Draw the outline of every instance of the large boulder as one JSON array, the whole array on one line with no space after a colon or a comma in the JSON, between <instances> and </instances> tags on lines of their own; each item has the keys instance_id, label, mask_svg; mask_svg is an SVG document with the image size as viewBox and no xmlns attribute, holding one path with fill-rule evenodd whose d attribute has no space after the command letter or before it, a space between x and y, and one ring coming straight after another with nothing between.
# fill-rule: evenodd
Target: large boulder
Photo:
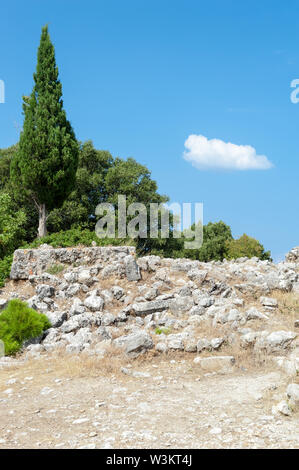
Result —
<instances>
[{"instance_id":1,"label":"large boulder","mask_svg":"<svg viewBox=\"0 0 299 470\"><path fill-rule=\"evenodd\" d=\"M285 256L286 261L288 262L295 263L299 263L299 246L298 246L294 248Z\"/></svg>"},{"instance_id":2,"label":"large boulder","mask_svg":"<svg viewBox=\"0 0 299 470\"><path fill-rule=\"evenodd\" d=\"M84 301L84 306L88 308L89 310L94 311L102 311L104 307L104 301L94 290Z\"/></svg>"},{"instance_id":3,"label":"large boulder","mask_svg":"<svg viewBox=\"0 0 299 470\"><path fill-rule=\"evenodd\" d=\"M170 299L156 299L156 300L145 302L141 302L135 303L132 305L132 309L136 315L145 315L165 310L169 307L170 303Z\"/></svg>"},{"instance_id":4,"label":"large boulder","mask_svg":"<svg viewBox=\"0 0 299 470\"><path fill-rule=\"evenodd\" d=\"M197 357L194 359L194 363L198 364L204 371L211 372L217 372L224 373L232 371L235 363L235 358L232 356L209 356L211 357L200 358L202 357Z\"/></svg>"},{"instance_id":5,"label":"large boulder","mask_svg":"<svg viewBox=\"0 0 299 470\"><path fill-rule=\"evenodd\" d=\"M53 286L45 284L38 284L36 288L36 292L39 300L43 300L45 298L50 298L54 296L55 292L55 290Z\"/></svg>"},{"instance_id":6,"label":"large boulder","mask_svg":"<svg viewBox=\"0 0 299 470\"><path fill-rule=\"evenodd\" d=\"M56 311L54 312L47 312L46 314L53 328L57 328L60 327L67 318L67 312L65 311L59 312L61 311Z\"/></svg>"},{"instance_id":7,"label":"large boulder","mask_svg":"<svg viewBox=\"0 0 299 470\"><path fill-rule=\"evenodd\" d=\"M88 313L90 314L85 313L76 315L72 317L68 320L63 322L63 323L60 328L61 333L69 333L77 330L81 328L84 328L89 327L93 325L100 326L101 324L101 314L97 312L93 314Z\"/></svg>"},{"instance_id":8,"label":"large boulder","mask_svg":"<svg viewBox=\"0 0 299 470\"><path fill-rule=\"evenodd\" d=\"M194 305L194 303L192 297L176 297L176 298L169 300L169 302L168 306L172 313L176 314L180 314L186 312L191 309Z\"/></svg>"},{"instance_id":9,"label":"large boulder","mask_svg":"<svg viewBox=\"0 0 299 470\"><path fill-rule=\"evenodd\" d=\"M125 262L125 266L126 276L129 281L137 281L141 279L140 269L135 259L132 255L127 255L124 260Z\"/></svg>"},{"instance_id":10,"label":"large boulder","mask_svg":"<svg viewBox=\"0 0 299 470\"><path fill-rule=\"evenodd\" d=\"M92 339L92 334L88 327L87 329L85 326L85 328L81 328L77 333L73 335L73 334L64 335L64 339L69 343L67 347L66 346L66 351L70 353L77 353L89 347L89 345Z\"/></svg>"},{"instance_id":11,"label":"large boulder","mask_svg":"<svg viewBox=\"0 0 299 470\"><path fill-rule=\"evenodd\" d=\"M123 349L126 354L132 357L136 357L140 354L144 353L148 350L153 348L154 344L150 335L145 332L141 331L141 332L134 333L124 336L122 336L114 340L114 345L119 348Z\"/></svg>"},{"instance_id":12,"label":"large boulder","mask_svg":"<svg viewBox=\"0 0 299 470\"><path fill-rule=\"evenodd\" d=\"M281 331L277 331L267 334L264 331L257 340L255 344L255 350L260 350L258 349L264 350L269 353L273 353L280 352L285 349L289 348L292 342L297 336L297 334L291 331Z\"/></svg>"}]
</instances>

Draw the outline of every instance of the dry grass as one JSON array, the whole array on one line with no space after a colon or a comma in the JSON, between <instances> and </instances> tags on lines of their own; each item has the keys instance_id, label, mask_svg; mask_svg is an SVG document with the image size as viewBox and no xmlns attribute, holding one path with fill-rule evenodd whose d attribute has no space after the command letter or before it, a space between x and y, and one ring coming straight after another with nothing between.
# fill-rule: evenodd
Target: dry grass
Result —
<instances>
[{"instance_id":1,"label":"dry grass","mask_svg":"<svg viewBox=\"0 0 299 470\"><path fill-rule=\"evenodd\" d=\"M89 354L84 352L72 355L63 349L51 353L43 354L37 358L32 357L28 358L23 362L8 366L4 366L0 372L0 392L8 388L7 381L11 378L16 378L23 381L26 376L30 376L34 379L29 383L32 385L38 385L44 382L45 377L62 378L67 378L72 379L76 378L117 377L125 377L120 368L131 366L134 370L151 364L153 360L157 361L165 360L165 356L161 355L154 350L148 352L135 358L128 357L121 349L117 348L113 345L107 345L105 348L105 354L103 357Z\"/></svg>"},{"instance_id":2,"label":"dry grass","mask_svg":"<svg viewBox=\"0 0 299 470\"><path fill-rule=\"evenodd\" d=\"M279 304L279 311L284 315L290 317L295 320L297 318L299 318L299 293L292 292L274 291L273 290L272 296L277 299Z\"/></svg>"},{"instance_id":3,"label":"dry grass","mask_svg":"<svg viewBox=\"0 0 299 470\"><path fill-rule=\"evenodd\" d=\"M273 311L269 313L270 323L269 321L263 326L267 329L271 331L280 330L294 330L294 323L299 317L299 294L294 292L287 292L279 290L273 290L269 296L270 296L278 300L278 308Z\"/></svg>"},{"instance_id":4,"label":"dry grass","mask_svg":"<svg viewBox=\"0 0 299 470\"><path fill-rule=\"evenodd\" d=\"M237 367L251 371L259 369L266 370L272 370L277 368L273 361L272 357L263 350L256 350L251 346L246 348L240 347L240 343L237 342L231 345L227 345L223 347L222 352L223 355L231 355L235 357Z\"/></svg>"},{"instance_id":5,"label":"dry grass","mask_svg":"<svg viewBox=\"0 0 299 470\"><path fill-rule=\"evenodd\" d=\"M128 358L112 347L108 349L104 357L91 356L83 352L75 355L68 354L64 351L55 352L51 354L43 355L39 358L29 358L24 363L15 365L1 369L0 392L7 388L6 381L13 377L23 381L26 376L32 376L31 385L35 386L44 382L45 376L55 378L60 377L72 379L75 378L84 378L110 376L108 377L121 374L121 367L128 363Z\"/></svg>"},{"instance_id":6,"label":"dry grass","mask_svg":"<svg viewBox=\"0 0 299 470\"><path fill-rule=\"evenodd\" d=\"M6 283L5 287L1 289L1 297L8 298L11 294L16 293L20 296L24 296L25 298L29 298L33 296L35 294L35 290L31 283L28 281L22 281L24 280L15 281L11 280Z\"/></svg>"},{"instance_id":7,"label":"dry grass","mask_svg":"<svg viewBox=\"0 0 299 470\"><path fill-rule=\"evenodd\" d=\"M82 377L91 377L119 375L121 367L123 367L128 361L123 354L116 353L115 349L111 347L110 349L106 349L106 353L104 357L91 356L85 353L84 352L74 356L62 352L54 357L51 362L51 364L58 374L69 378Z\"/></svg>"}]
</instances>

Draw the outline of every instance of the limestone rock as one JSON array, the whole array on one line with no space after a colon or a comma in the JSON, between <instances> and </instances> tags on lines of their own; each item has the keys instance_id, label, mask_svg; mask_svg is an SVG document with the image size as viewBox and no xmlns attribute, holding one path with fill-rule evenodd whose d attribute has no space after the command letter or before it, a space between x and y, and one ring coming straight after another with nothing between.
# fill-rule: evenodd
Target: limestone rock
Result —
<instances>
[{"instance_id":1,"label":"limestone rock","mask_svg":"<svg viewBox=\"0 0 299 470\"><path fill-rule=\"evenodd\" d=\"M290 402L293 406L298 407L299 405L299 385L294 383L288 385L286 393L288 398L290 399Z\"/></svg>"},{"instance_id":2,"label":"limestone rock","mask_svg":"<svg viewBox=\"0 0 299 470\"><path fill-rule=\"evenodd\" d=\"M294 263L299 263L299 246L298 246L294 248L288 253L287 252L286 258L285 256L287 262Z\"/></svg>"},{"instance_id":3,"label":"limestone rock","mask_svg":"<svg viewBox=\"0 0 299 470\"><path fill-rule=\"evenodd\" d=\"M84 306L86 306L89 310L94 311L102 311L104 307L104 300L99 296L95 293L90 295L84 300Z\"/></svg>"},{"instance_id":4,"label":"limestone rock","mask_svg":"<svg viewBox=\"0 0 299 470\"><path fill-rule=\"evenodd\" d=\"M277 405L272 407L272 412L274 415L281 414L285 416L290 416L291 414L291 410L289 407L288 403L284 400L280 402Z\"/></svg>"},{"instance_id":5,"label":"limestone rock","mask_svg":"<svg viewBox=\"0 0 299 470\"><path fill-rule=\"evenodd\" d=\"M53 328L57 328L60 327L67 318L67 313L66 311L58 312L60 311L57 311L53 312L47 312L47 314L46 314Z\"/></svg>"},{"instance_id":6,"label":"limestone rock","mask_svg":"<svg viewBox=\"0 0 299 470\"><path fill-rule=\"evenodd\" d=\"M135 357L145 352L150 349L152 349L154 345L151 336L145 332L141 331L142 332L133 333L126 336L122 336L114 340L115 346L124 349L125 353L130 356Z\"/></svg>"},{"instance_id":7,"label":"limestone rock","mask_svg":"<svg viewBox=\"0 0 299 470\"><path fill-rule=\"evenodd\" d=\"M232 371L235 363L235 358L232 356L212 356L210 357L204 357L206 358L197 357L194 359L194 363L199 365L203 370L210 372L217 372L224 373Z\"/></svg>"},{"instance_id":8,"label":"limestone rock","mask_svg":"<svg viewBox=\"0 0 299 470\"><path fill-rule=\"evenodd\" d=\"M271 353L278 352L289 347L294 339L296 338L297 334L293 332L289 331L277 331L273 332L266 336L265 335L261 335L256 342L255 347L257 349L265 349L266 351Z\"/></svg>"},{"instance_id":9,"label":"limestone rock","mask_svg":"<svg viewBox=\"0 0 299 470\"><path fill-rule=\"evenodd\" d=\"M164 299L160 300L157 299L152 301L135 303L132 305L132 309L136 315L147 315L156 312L162 311L168 308L170 303L169 299L163 300Z\"/></svg>"},{"instance_id":10,"label":"limestone rock","mask_svg":"<svg viewBox=\"0 0 299 470\"><path fill-rule=\"evenodd\" d=\"M9 302L5 299L0 299L0 311L6 308L6 307L8 303Z\"/></svg>"},{"instance_id":11,"label":"limestone rock","mask_svg":"<svg viewBox=\"0 0 299 470\"><path fill-rule=\"evenodd\" d=\"M38 296L39 300L43 300L46 297L53 297L55 293L55 290L53 286L44 284L39 284L36 288L37 298Z\"/></svg>"},{"instance_id":12,"label":"limestone rock","mask_svg":"<svg viewBox=\"0 0 299 470\"><path fill-rule=\"evenodd\" d=\"M278 307L278 303L277 299L266 297L262 297L264 296L260 297L260 301L263 306L267 307L271 307L275 308Z\"/></svg>"},{"instance_id":13,"label":"limestone rock","mask_svg":"<svg viewBox=\"0 0 299 470\"><path fill-rule=\"evenodd\" d=\"M140 269L135 259L132 255L129 255L125 257L125 266L126 276L129 281L137 281L141 278Z\"/></svg>"}]
</instances>

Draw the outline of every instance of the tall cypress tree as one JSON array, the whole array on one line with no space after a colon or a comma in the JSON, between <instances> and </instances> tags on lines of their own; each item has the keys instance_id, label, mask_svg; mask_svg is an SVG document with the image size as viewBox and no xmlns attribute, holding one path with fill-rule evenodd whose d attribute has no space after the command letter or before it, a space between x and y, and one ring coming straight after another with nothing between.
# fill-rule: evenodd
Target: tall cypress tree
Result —
<instances>
[{"instance_id":1,"label":"tall cypress tree","mask_svg":"<svg viewBox=\"0 0 299 470\"><path fill-rule=\"evenodd\" d=\"M58 78L58 69L56 64L54 47L50 39L47 25L42 30L37 59L37 68L34 77L34 86L30 97L23 97L24 126L21 133L18 152L12 160L11 167L11 178L20 191L26 191L38 210L39 218L38 237L47 235L47 218L50 211L61 206L74 187L77 167L79 149L74 132L63 108L62 91L62 85Z\"/></svg>"}]
</instances>

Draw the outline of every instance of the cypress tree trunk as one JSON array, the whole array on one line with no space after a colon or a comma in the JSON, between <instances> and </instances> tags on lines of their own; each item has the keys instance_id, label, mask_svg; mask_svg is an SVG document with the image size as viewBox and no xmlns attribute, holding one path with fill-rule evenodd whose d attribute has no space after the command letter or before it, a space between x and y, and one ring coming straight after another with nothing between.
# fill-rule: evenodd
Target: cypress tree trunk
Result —
<instances>
[{"instance_id":1,"label":"cypress tree trunk","mask_svg":"<svg viewBox=\"0 0 299 470\"><path fill-rule=\"evenodd\" d=\"M48 232L47 231L47 225L46 227L47 219L47 213L46 206L45 204L41 204L39 207L39 219L38 234L38 238L40 238L46 236Z\"/></svg>"}]
</instances>

